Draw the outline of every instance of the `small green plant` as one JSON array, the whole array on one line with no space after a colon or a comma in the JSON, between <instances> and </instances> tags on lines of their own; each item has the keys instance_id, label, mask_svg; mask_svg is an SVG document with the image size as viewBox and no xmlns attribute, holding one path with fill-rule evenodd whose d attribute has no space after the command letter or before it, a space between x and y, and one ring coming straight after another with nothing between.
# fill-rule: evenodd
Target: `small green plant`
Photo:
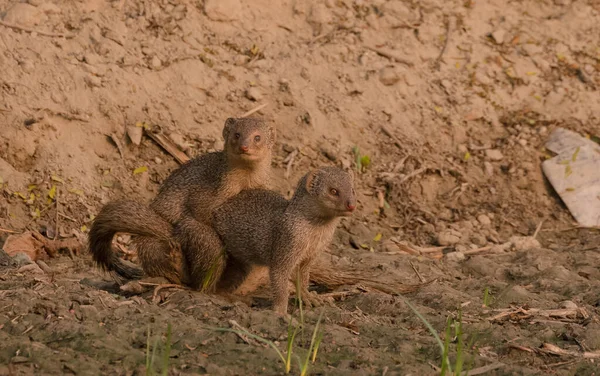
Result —
<instances>
[{"instance_id":1,"label":"small green plant","mask_svg":"<svg viewBox=\"0 0 600 376\"><path fill-rule=\"evenodd\" d=\"M319 329L323 314L323 309L320 314L312 334L310 345L306 355L305 360L303 364L301 364L301 376L305 376L308 375L309 366L309 362L312 357L312 363L314 363L316 359L318 349L318 345L319 345L322 339L322 333Z\"/></svg>"},{"instance_id":2,"label":"small green plant","mask_svg":"<svg viewBox=\"0 0 600 376\"><path fill-rule=\"evenodd\" d=\"M403 300L415 314L425 325L436 340L440 348L440 352L442 357L441 364L440 376L444 376L449 373L450 375L457 376L462 375L465 358L464 348L465 348L462 324L462 312L459 310L457 319L448 318L446 323L444 343L442 341L433 327L407 299ZM452 366L449 355L451 342L456 342L456 358L454 362L454 366ZM474 338L472 338L468 346L469 348L473 346Z\"/></svg>"},{"instance_id":3,"label":"small green plant","mask_svg":"<svg viewBox=\"0 0 600 376\"><path fill-rule=\"evenodd\" d=\"M156 351L158 347L159 339L160 338L156 338L153 345L151 347L151 330L149 325L148 328L147 334L146 361L146 376L153 376L157 374L154 369L155 365ZM160 374L164 376L168 374L170 354L171 352L171 324L169 323L167 327L167 333L162 355L161 370Z\"/></svg>"},{"instance_id":4,"label":"small green plant","mask_svg":"<svg viewBox=\"0 0 600 376\"><path fill-rule=\"evenodd\" d=\"M358 174L359 173L363 173L368 167L371 163L370 157L367 155L361 155L358 147L354 145L353 150L353 152L355 157L355 161Z\"/></svg>"},{"instance_id":5,"label":"small green plant","mask_svg":"<svg viewBox=\"0 0 600 376\"><path fill-rule=\"evenodd\" d=\"M201 285L201 292L207 292L208 288L213 285L215 277L216 277L217 271L221 266L221 264L226 255L224 247L221 251L221 258L214 259L204 276Z\"/></svg>"},{"instance_id":6,"label":"small green plant","mask_svg":"<svg viewBox=\"0 0 600 376\"><path fill-rule=\"evenodd\" d=\"M488 287L486 287L484 291L483 304L485 307L489 307L489 306L492 302L492 298Z\"/></svg>"}]
</instances>

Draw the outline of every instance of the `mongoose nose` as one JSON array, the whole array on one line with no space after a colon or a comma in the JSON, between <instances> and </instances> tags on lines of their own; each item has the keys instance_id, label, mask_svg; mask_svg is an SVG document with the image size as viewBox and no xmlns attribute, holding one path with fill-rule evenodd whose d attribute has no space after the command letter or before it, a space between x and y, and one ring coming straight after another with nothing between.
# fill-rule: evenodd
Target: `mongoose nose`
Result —
<instances>
[{"instance_id":1,"label":"mongoose nose","mask_svg":"<svg viewBox=\"0 0 600 376\"><path fill-rule=\"evenodd\" d=\"M356 207L356 206L350 203L347 203L347 208L349 211L353 211Z\"/></svg>"},{"instance_id":2,"label":"mongoose nose","mask_svg":"<svg viewBox=\"0 0 600 376\"><path fill-rule=\"evenodd\" d=\"M246 145L242 145L241 144L240 149L243 152L247 152L249 149L250 148Z\"/></svg>"}]
</instances>

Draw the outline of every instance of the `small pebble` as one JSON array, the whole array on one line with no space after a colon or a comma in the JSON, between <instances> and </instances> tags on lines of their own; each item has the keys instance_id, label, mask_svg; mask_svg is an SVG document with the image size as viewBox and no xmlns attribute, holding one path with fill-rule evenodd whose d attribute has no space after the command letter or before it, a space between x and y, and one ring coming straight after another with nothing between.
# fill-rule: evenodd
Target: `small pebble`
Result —
<instances>
[{"instance_id":1,"label":"small pebble","mask_svg":"<svg viewBox=\"0 0 600 376\"><path fill-rule=\"evenodd\" d=\"M252 88L247 89L245 94L247 98L253 101L260 101L262 98L262 94L259 89L255 87L250 87Z\"/></svg>"},{"instance_id":2,"label":"small pebble","mask_svg":"<svg viewBox=\"0 0 600 376\"><path fill-rule=\"evenodd\" d=\"M501 151L497 149L486 149L485 152L487 158L493 161L498 161L502 160L504 156L503 155Z\"/></svg>"},{"instance_id":3,"label":"small pebble","mask_svg":"<svg viewBox=\"0 0 600 376\"><path fill-rule=\"evenodd\" d=\"M525 251L533 249L540 248L541 244L535 238L527 236L523 237L524 236L514 236L510 238L510 241L515 249L515 250L520 251Z\"/></svg>"},{"instance_id":4,"label":"small pebble","mask_svg":"<svg viewBox=\"0 0 600 376\"><path fill-rule=\"evenodd\" d=\"M102 82L101 78L93 75L87 75L85 79L86 83L91 87L100 87L102 83Z\"/></svg>"},{"instance_id":5,"label":"small pebble","mask_svg":"<svg viewBox=\"0 0 600 376\"><path fill-rule=\"evenodd\" d=\"M484 163L484 168L487 175L488 176L490 177L493 176L494 172L494 168L492 164L490 162L486 161Z\"/></svg>"},{"instance_id":6,"label":"small pebble","mask_svg":"<svg viewBox=\"0 0 600 376\"><path fill-rule=\"evenodd\" d=\"M491 35L496 44L503 44L505 36L506 36L506 31L502 29L499 29L491 33Z\"/></svg>"},{"instance_id":7,"label":"small pebble","mask_svg":"<svg viewBox=\"0 0 600 376\"><path fill-rule=\"evenodd\" d=\"M189 150L189 145L186 143L184 138L182 134L176 133L171 133L169 137L181 150L185 152L188 148Z\"/></svg>"},{"instance_id":8,"label":"small pebble","mask_svg":"<svg viewBox=\"0 0 600 376\"><path fill-rule=\"evenodd\" d=\"M400 78L396 71L393 67L384 67L380 72L379 78L381 83L387 86L389 86L393 85L398 82Z\"/></svg>"},{"instance_id":9,"label":"small pebble","mask_svg":"<svg viewBox=\"0 0 600 376\"><path fill-rule=\"evenodd\" d=\"M22 252L17 252L12 258L15 263L19 266L27 265L28 264L32 264L33 262L29 255L26 254Z\"/></svg>"},{"instance_id":10,"label":"small pebble","mask_svg":"<svg viewBox=\"0 0 600 376\"><path fill-rule=\"evenodd\" d=\"M477 217L478 222L482 225L482 226L487 227L491 225L491 220L487 215L483 214L482 214Z\"/></svg>"},{"instance_id":11,"label":"small pebble","mask_svg":"<svg viewBox=\"0 0 600 376\"><path fill-rule=\"evenodd\" d=\"M574 302L570 301L567 300L560 303L560 307L564 309L576 309L579 307Z\"/></svg>"},{"instance_id":12,"label":"small pebble","mask_svg":"<svg viewBox=\"0 0 600 376\"><path fill-rule=\"evenodd\" d=\"M152 58L151 63L152 68L157 69L161 67L162 65L162 61L156 55Z\"/></svg>"},{"instance_id":13,"label":"small pebble","mask_svg":"<svg viewBox=\"0 0 600 376\"><path fill-rule=\"evenodd\" d=\"M447 230L438 234L438 244L442 246L450 245L454 245L460 241L461 235L460 233L454 230Z\"/></svg>"},{"instance_id":14,"label":"small pebble","mask_svg":"<svg viewBox=\"0 0 600 376\"><path fill-rule=\"evenodd\" d=\"M127 134L131 141L134 145L139 146L141 142L143 133L143 129L144 128L133 125L129 125L131 126L127 126L126 130Z\"/></svg>"},{"instance_id":15,"label":"small pebble","mask_svg":"<svg viewBox=\"0 0 600 376\"><path fill-rule=\"evenodd\" d=\"M448 253L444 256L447 261L452 261L457 262L462 261L466 259L466 257L464 253L459 251L454 251L456 252L452 252Z\"/></svg>"}]
</instances>

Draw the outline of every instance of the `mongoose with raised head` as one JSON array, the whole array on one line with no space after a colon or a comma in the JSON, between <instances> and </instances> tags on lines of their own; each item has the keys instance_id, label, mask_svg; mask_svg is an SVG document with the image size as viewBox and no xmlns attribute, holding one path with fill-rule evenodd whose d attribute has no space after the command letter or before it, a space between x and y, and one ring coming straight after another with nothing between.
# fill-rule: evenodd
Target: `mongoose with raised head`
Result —
<instances>
[{"instance_id":1,"label":"mongoose with raised head","mask_svg":"<svg viewBox=\"0 0 600 376\"><path fill-rule=\"evenodd\" d=\"M223 263L220 240L210 224L212 211L217 207L244 189L265 188L269 185L271 166L271 154L275 139L275 129L261 120L252 118L228 118L223 128L224 150L201 155L180 166L163 182L158 194L148 206L132 200L121 200L112 202L104 206L94 220L89 236L89 248L96 263L105 270L115 272L122 277L130 279L142 278L142 271L118 258L112 248L112 238L119 232L137 235L134 240L140 262L146 275L153 277L163 277L173 283L187 284L196 289L207 273L218 275ZM189 270L190 261L194 268Z\"/></svg>"},{"instance_id":2,"label":"mongoose with raised head","mask_svg":"<svg viewBox=\"0 0 600 376\"><path fill-rule=\"evenodd\" d=\"M263 189L244 190L213 212L213 225L223 242L227 256L227 266L218 284L218 289L231 292L244 281L253 266L268 266L273 299L273 309L279 313L286 313L289 295L288 286L289 279L296 276L295 272L299 271L302 290L307 291L309 283L309 275L310 266L316 255L330 243L337 225L341 217L351 215L356 206L356 196L353 187L353 179L350 174L337 167L323 167L310 172L301 179L293 196L289 201L276 192Z\"/></svg>"}]
</instances>

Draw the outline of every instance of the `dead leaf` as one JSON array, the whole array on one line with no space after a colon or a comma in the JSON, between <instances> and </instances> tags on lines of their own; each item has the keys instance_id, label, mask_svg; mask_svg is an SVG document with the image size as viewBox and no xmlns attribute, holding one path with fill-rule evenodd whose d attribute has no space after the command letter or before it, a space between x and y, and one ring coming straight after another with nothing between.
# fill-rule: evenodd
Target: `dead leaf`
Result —
<instances>
[{"instance_id":1,"label":"dead leaf","mask_svg":"<svg viewBox=\"0 0 600 376\"><path fill-rule=\"evenodd\" d=\"M137 168L133 171L133 173L134 175L142 173L147 171L148 169L148 167L146 166L142 166Z\"/></svg>"},{"instance_id":2,"label":"dead leaf","mask_svg":"<svg viewBox=\"0 0 600 376\"><path fill-rule=\"evenodd\" d=\"M53 200L55 199L56 191L56 186L54 185L53 184L49 192L48 193L48 197Z\"/></svg>"}]
</instances>

